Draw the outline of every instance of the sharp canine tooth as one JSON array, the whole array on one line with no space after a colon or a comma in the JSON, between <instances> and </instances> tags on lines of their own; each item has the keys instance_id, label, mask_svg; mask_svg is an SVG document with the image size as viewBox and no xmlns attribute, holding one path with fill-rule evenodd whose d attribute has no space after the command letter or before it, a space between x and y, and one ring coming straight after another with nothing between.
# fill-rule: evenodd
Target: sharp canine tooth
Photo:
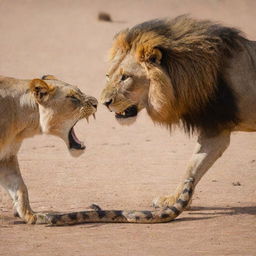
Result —
<instances>
[{"instance_id":1,"label":"sharp canine tooth","mask_svg":"<svg viewBox=\"0 0 256 256\"><path fill-rule=\"evenodd\" d=\"M96 116L94 112L93 116L95 120L96 118Z\"/></svg>"}]
</instances>

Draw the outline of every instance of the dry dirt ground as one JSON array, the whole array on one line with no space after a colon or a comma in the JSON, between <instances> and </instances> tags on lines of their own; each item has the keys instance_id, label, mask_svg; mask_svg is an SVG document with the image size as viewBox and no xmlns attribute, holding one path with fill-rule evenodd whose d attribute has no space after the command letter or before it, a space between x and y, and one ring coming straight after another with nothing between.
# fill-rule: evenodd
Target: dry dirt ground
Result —
<instances>
[{"instance_id":1,"label":"dry dirt ground","mask_svg":"<svg viewBox=\"0 0 256 256\"><path fill-rule=\"evenodd\" d=\"M197 187L191 211L185 212L175 221L165 224L145 225L137 224L92 224L64 227L52 227L25 225L12 216L12 204L4 190L0 189L0 255L13 256L22 255L51 255L135 256L198 255L223 255L256 256L256 134L237 133L232 136L231 145L224 155L205 176ZM100 106L97 115L97 120L89 123L81 122L76 129L79 137L85 139L87 146L87 152L78 159L71 158L62 142L54 137L40 136L27 140L22 147L19 156L22 172L29 190L32 207L37 211L53 210L66 211L84 209L94 201L106 209L150 209L151 200L156 196L172 192L185 171L186 165L194 146L195 138L187 138L181 131L175 131L170 136L168 131L155 126L143 112L135 125L128 127L121 127L115 121L112 114ZM32 78L47 74L53 74L70 83L78 85L87 93L98 97L105 81L105 72L107 68L106 56L114 34L120 30L151 18L162 17L172 17L185 13L190 13L195 17L213 19L242 29L250 39L256 39L255 17L256 13L256 2L243 0L161 0L153 1L143 0L121 1L107 0L81 1L40 0L0 0L0 74L22 78ZM114 22L110 23L97 21L98 11L105 11L110 13ZM234 186L238 182L242 185Z\"/></svg>"}]
</instances>

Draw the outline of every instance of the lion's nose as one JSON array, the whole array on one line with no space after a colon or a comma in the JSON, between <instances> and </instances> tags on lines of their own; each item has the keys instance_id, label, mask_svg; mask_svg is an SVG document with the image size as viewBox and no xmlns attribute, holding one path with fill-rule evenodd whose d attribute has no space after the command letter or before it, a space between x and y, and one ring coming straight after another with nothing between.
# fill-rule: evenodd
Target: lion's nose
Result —
<instances>
[{"instance_id":1,"label":"lion's nose","mask_svg":"<svg viewBox=\"0 0 256 256\"><path fill-rule=\"evenodd\" d=\"M103 103L105 106L109 108L109 106L112 102L112 99L110 99L110 100Z\"/></svg>"}]
</instances>

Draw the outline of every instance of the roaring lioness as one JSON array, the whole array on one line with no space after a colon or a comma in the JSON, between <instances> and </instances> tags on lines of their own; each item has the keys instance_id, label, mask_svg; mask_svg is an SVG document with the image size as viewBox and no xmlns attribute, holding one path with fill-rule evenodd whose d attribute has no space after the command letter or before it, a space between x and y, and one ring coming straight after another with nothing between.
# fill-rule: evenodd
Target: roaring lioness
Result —
<instances>
[{"instance_id":1,"label":"roaring lioness","mask_svg":"<svg viewBox=\"0 0 256 256\"><path fill-rule=\"evenodd\" d=\"M22 142L25 138L44 133L54 135L60 137L66 144L72 156L79 156L84 152L85 148L84 144L75 136L74 127L79 120L84 118L88 119L90 115L94 115L97 107L97 101L94 97L88 96L83 93L76 87L61 81L52 76L45 76L41 79L23 80L0 76L0 173L0 183L7 191L11 197L16 211L20 218L29 223L48 223L45 219L45 214L33 212L30 206L27 189L20 172L17 157L18 152Z\"/></svg>"}]
</instances>

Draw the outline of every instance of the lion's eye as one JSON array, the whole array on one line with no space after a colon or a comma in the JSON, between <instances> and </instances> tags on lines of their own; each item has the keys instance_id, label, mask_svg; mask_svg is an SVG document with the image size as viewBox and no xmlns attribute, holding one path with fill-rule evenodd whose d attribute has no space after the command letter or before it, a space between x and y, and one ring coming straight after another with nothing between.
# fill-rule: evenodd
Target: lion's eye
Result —
<instances>
[{"instance_id":1,"label":"lion's eye","mask_svg":"<svg viewBox=\"0 0 256 256\"><path fill-rule=\"evenodd\" d=\"M106 80L109 81L109 74L106 74Z\"/></svg>"},{"instance_id":2,"label":"lion's eye","mask_svg":"<svg viewBox=\"0 0 256 256\"><path fill-rule=\"evenodd\" d=\"M127 80L130 76L125 74L122 75L120 80L123 81Z\"/></svg>"}]
</instances>

